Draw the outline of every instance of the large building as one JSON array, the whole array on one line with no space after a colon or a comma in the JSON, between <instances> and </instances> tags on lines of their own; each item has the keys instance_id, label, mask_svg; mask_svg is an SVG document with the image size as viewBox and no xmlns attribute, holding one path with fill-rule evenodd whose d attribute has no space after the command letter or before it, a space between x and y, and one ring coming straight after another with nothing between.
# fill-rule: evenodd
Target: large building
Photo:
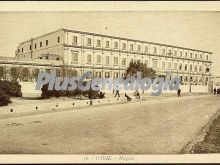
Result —
<instances>
[{"instance_id":1,"label":"large building","mask_svg":"<svg viewBox=\"0 0 220 165\"><path fill-rule=\"evenodd\" d=\"M169 45L138 40L119 37L79 31L67 29L62 29L25 41L19 44L16 51L16 61L48 61L61 61L62 65L72 69L76 75L80 75L90 70L95 76L104 77L111 77L115 78L121 76L123 77L130 61L139 61L156 70L158 75L165 75L167 71L172 71L174 75L178 75L182 80L183 84L188 84L190 80L193 85L206 85L211 77L211 65L212 63L211 58L212 52L177 46Z\"/></svg>"}]
</instances>

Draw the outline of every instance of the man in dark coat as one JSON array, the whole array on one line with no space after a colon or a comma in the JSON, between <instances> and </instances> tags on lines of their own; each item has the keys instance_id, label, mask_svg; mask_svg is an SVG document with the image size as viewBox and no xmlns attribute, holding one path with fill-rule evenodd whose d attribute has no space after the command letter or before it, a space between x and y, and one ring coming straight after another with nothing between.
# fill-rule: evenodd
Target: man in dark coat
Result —
<instances>
[{"instance_id":1,"label":"man in dark coat","mask_svg":"<svg viewBox=\"0 0 220 165\"><path fill-rule=\"evenodd\" d=\"M213 91L214 95L216 95L216 89L215 87Z\"/></svg>"},{"instance_id":2,"label":"man in dark coat","mask_svg":"<svg viewBox=\"0 0 220 165\"><path fill-rule=\"evenodd\" d=\"M180 87L177 91L178 95L178 97L181 97L181 91Z\"/></svg>"}]
</instances>

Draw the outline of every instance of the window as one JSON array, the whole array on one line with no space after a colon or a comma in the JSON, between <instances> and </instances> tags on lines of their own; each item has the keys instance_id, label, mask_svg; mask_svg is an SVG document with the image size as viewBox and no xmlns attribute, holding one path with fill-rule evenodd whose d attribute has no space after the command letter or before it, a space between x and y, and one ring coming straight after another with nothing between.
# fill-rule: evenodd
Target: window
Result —
<instances>
[{"instance_id":1,"label":"window","mask_svg":"<svg viewBox=\"0 0 220 165\"><path fill-rule=\"evenodd\" d=\"M197 52L195 55L196 60L198 56L197 57Z\"/></svg>"},{"instance_id":2,"label":"window","mask_svg":"<svg viewBox=\"0 0 220 165\"><path fill-rule=\"evenodd\" d=\"M187 71L187 65L185 65L185 71Z\"/></svg>"},{"instance_id":3,"label":"window","mask_svg":"<svg viewBox=\"0 0 220 165\"><path fill-rule=\"evenodd\" d=\"M97 55L97 63L100 64L101 64L101 55Z\"/></svg>"},{"instance_id":4,"label":"window","mask_svg":"<svg viewBox=\"0 0 220 165\"><path fill-rule=\"evenodd\" d=\"M153 60L153 68L157 68L157 60Z\"/></svg>"},{"instance_id":5,"label":"window","mask_svg":"<svg viewBox=\"0 0 220 165\"><path fill-rule=\"evenodd\" d=\"M114 42L114 49L118 49L118 42Z\"/></svg>"},{"instance_id":6,"label":"window","mask_svg":"<svg viewBox=\"0 0 220 165\"><path fill-rule=\"evenodd\" d=\"M42 47L42 42L40 42L40 47Z\"/></svg>"},{"instance_id":7,"label":"window","mask_svg":"<svg viewBox=\"0 0 220 165\"><path fill-rule=\"evenodd\" d=\"M22 47L22 51L23 53L23 49Z\"/></svg>"},{"instance_id":8,"label":"window","mask_svg":"<svg viewBox=\"0 0 220 165\"><path fill-rule=\"evenodd\" d=\"M187 58L187 52L185 52L185 58Z\"/></svg>"},{"instance_id":9,"label":"window","mask_svg":"<svg viewBox=\"0 0 220 165\"><path fill-rule=\"evenodd\" d=\"M114 65L118 65L118 57L114 57Z\"/></svg>"},{"instance_id":10,"label":"window","mask_svg":"<svg viewBox=\"0 0 220 165\"><path fill-rule=\"evenodd\" d=\"M165 69L165 62L162 62L162 68Z\"/></svg>"},{"instance_id":11,"label":"window","mask_svg":"<svg viewBox=\"0 0 220 165\"><path fill-rule=\"evenodd\" d=\"M171 62L168 63L168 68L171 69Z\"/></svg>"},{"instance_id":12,"label":"window","mask_svg":"<svg viewBox=\"0 0 220 165\"><path fill-rule=\"evenodd\" d=\"M199 70L201 73L202 69L202 66L200 66Z\"/></svg>"},{"instance_id":13,"label":"window","mask_svg":"<svg viewBox=\"0 0 220 165\"><path fill-rule=\"evenodd\" d=\"M48 40L46 40L46 46L48 46Z\"/></svg>"},{"instance_id":14,"label":"window","mask_svg":"<svg viewBox=\"0 0 220 165\"><path fill-rule=\"evenodd\" d=\"M74 62L78 62L78 52L72 51L72 61Z\"/></svg>"},{"instance_id":15,"label":"window","mask_svg":"<svg viewBox=\"0 0 220 165\"><path fill-rule=\"evenodd\" d=\"M122 49L125 50L126 50L126 43L123 43Z\"/></svg>"},{"instance_id":16,"label":"window","mask_svg":"<svg viewBox=\"0 0 220 165\"><path fill-rule=\"evenodd\" d=\"M122 61L122 65L125 66L126 64L126 58L123 58Z\"/></svg>"},{"instance_id":17,"label":"window","mask_svg":"<svg viewBox=\"0 0 220 165\"><path fill-rule=\"evenodd\" d=\"M87 56L87 63L91 63L92 61L92 56L93 55L89 54Z\"/></svg>"},{"instance_id":18,"label":"window","mask_svg":"<svg viewBox=\"0 0 220 165\"><path fill-rule=\"evenodd\" d=\"M45 69L46 73L50 73L50 69L46 69L46 71Z\"/></svg>"},{"instance_id":19,"label":"window","mask_svg":"<svg viewBox=\"0 0 220 165\"><path fill-rule=\"evenodd\" d=\"M162 49L162 55L165 55L165 49Z\"/></svg>"},{"instance_id":20,"label":"window","mask_svg":"<svg viewBox=\"0 0 220 165\"><path fill-rule=\"evenodd\" d=\"M37 48L37 44L35 42L35 50Z\"/></svg>"},{"instance_id":21,"label":"window","mask_svg":"<svg viewBox=\"0 0 220 165\"><path fill-rule=\"evenodd\" d=\"M177 70L177 63L174 63L174 69Z\"/></svg>"},{"instance_id":22,"label":"window","mask_svg":"<svg viewBox=\"0 0 220 165\"><path fill-rule=\"evenodd\" d=\"M60 37L57 37L57 42L60 43Z\"/></svg>"},{"instance_id":23,"label":"window","mask_svg":"<svg viewBox=\"0 0 220 165\"><path fill-rule=\"evenodd\" d=\"M114 78L118 78L118 73L116 73L118 72L114 73Z\"/></svg>"},{"instance_id":24,"label":"window","mask_svg":"<svg viewBox=\"0 0 220 165\"><path fill-rule=\"evenodd\" d=\"M77 44L77 36L73 36L73 44Z\"/></svg>"},{"instance_id":25,"label":"window","mask_svg":"<svg viewBox=\"0 0 220 165\"><path fill-rule=\"evenodd\" d=\"M58 69L56 69L56 76L59 77L61 76L60 70ZM39 74L39 71L38 72Z\"/></svg>"},{"instance_id":26,"label":"window","mask_svg":"<svg viewBox=\"0 0 220 165\"><path fill-rule=\"evenodd\" d=\"M87 45L90 46L91 46L91 38L87 38Z\"/></svg>"},{"instance_id":27,"label":"window","mask_svg":"<svg viewBox=\"0 0 220 165\"><path fill-rule=\"evenodd\" d=\"M209 59L207 54L206 56L206 60L208 60Z\"/></svg>"},{"instance_id":28,"label":"window","mask_svg":"<svg viewBox=\"0 0 220 165\"><path fill-rule=\"evenodd\" d=\"M154 47L154 49L153 54L157 54L157 47Z\"/></svg>"},{"instance_id":29,"label":"window","mask_svg":"<svg viewBox=\"0 0 220 165\"><path fill-rule=\"evenodd\" d=\"M195 65L195 71L197 71L197 65Z\"/></svg>"},{"instance_id":30,"label":"window","mask_svg":"<svg viewBox=\"0 0 220 165\"><path fill-rule=\"evenodd\" d=\"M105 72L105 78L109 78L110 77L110 73L109 72Z\"/></svg>"},{"instance_id":31,"label":"window","mask_svg":"<svg viewBox=\"0 0 220 165\"><path fill-rule=\"evenodd\" d=\"M202 54L200 54L200 59L202 59Z\"/></svg>"},{"instance_id":32,"label":"window","mask_svg":"<svg viewBox=\"0 0 220 165\"><path fill-rule=\"evenodd\" d=\"M106 41L106 48L109 48L109 41Z\"/></svg>"},{"instance_id":33,"label":"window","mask_svg":"<svg viewBox=\"0 0 220 165\"><path fill-rule=\"evenodd\" d=\"M182 64L179 65L179 70L182 70Z\"/></svg>"},{"instance_id":34,"label":"window","mask_svg":"<svg viewBox=\"0 0 220 165\"><path fill-rule=\"evenodd\" d=\"M190 58L192 58L192 53L190 53Z\"/></svg>"},{"instance_id":35,"label":"window","mask_svg":"<svg viewBox=\"0 0 220 165\"><path fill-rule=\"evenodd\" d=\"M29 48L30 48L31 51L32 47L31 44Z\"/></svg>"},{"instance_id":36,"label":"window","mask_svg":"<svg viewBox=\"0 0 220 165\"><path fill-rule=\"evenodd\" d=\"M182 57L183 53L184 52L180 51L180 57Z\"/></svg>"},{"instance_id":37,"label":"window","mask_svg":"<svg viewBox=\"0 0 220 165\"><path fill-rule=\"evenodd\" d=\"M136 51L140 52L141 50L141 45L138 45L138 50Z\"/></svg>"},{"instance_id":38,"label":"window","mask_svg":"<svg viewBox=\"0 0 220 165\"><path fill-rule=\"evenodd\" d=\"M101 45L101 40L97 40L97 47L100 47Z\"/></svg>"},{"instance_id":39,"label":"window","mask_svg":"<svg viewBox=\"0 0 220 165\"><path fill-rule=\"evenodd\" d=\"M106 64L109 65L110 63L110 57L108 56L106 56Z\"/></svg>"},{"instance_id":40,"label":"window","mask_svg":"<svg viewBox=\"0 0 220 165\"><path fill-rule=\"evenodd\" d=\"M147 68L148 66L148 60L145 60L144 63L146 66Z\"/></svg>"},{"instance_id":41,"label":"window","mask_svg":"<svg viewBox=\"0 0 220 165\"><path fill-rule=\"evenodd\" d=\"M96 72L96 77L101 77L101 72Z\"/></svg>"},{"instance_id":42,"label":"window","mask_svg":"<svg viewBox=\"0 0 220 165\"><path fill-rule=\"evenodd\" d=\"M130 51L133 51L133 44L130 44Z\"/></svg>"},{"instance_id":43,"label":"window","mask_svg":"<svg viewBox=\"0 0 220 165\"><path fill-rule=\"evenodd\" d=\"M177 53L177 50L173 51L175 52L174 54L176 57Z\"/></svg>"},{"instance_id":44,"label":"window","mask_svg":"<svg viewBox=\"0 0 220 165\"><path fill-rule=\"evenodd\" d=\"M192 64L190 64L190 71L192 71Z\"/></svg>"},{"instance_id":45,"label":"window","mask_svg":"<svg viewBox=\"0 0 220 165\"><path fill-rule=\"evenodd\" d=\"M145 46L145 53L148 53L148 46Z\"/></svg>"},{"instance_id":46,"label":"window","mask_svg":"<svg viewBox=\"0 0 220 165\"><path fill-rule=\"evenodd\" d=\"M170 48L168 51L168 55L171 55L172 53Z\"/></svg>"}]
</instances>

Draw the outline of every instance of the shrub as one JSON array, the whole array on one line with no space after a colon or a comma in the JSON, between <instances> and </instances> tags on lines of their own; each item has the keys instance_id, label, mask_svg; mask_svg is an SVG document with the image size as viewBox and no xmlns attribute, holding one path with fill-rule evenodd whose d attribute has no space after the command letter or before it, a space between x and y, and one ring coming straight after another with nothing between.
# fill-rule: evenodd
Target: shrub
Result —
<instances>
[{"instance_id":1,"label":"shrub","mask_svg":"<svg viewBox=\"0 0 220 165\"><path fill-rule=\"evenodd\" d=\"M7 106L10 102L11 104L10 97L2 91L0 89L0 106Z\"/></svg>"},{"instance_id":2,"label":"shrub","mask_svg":"<svg viewBox=\"0 0 220 165\"><path fill-rule=\"evenodd\" d=\"M82 96L87 97L90 99L93 99L100 98L99 93L98 91L95 91L91 89L87 91L82 91L78 89L76 89L72 91L60 91L52 90L48 90L48 84L42 86L41 91L42 91L41 96L46 99L46 98L55 97L59 97L63 96L70 97L74 97L82 95Z\"/></svg>"},{"instance_id":3,"label":"shrub","mask_svg":"<svg viewBox=\"0 0 220 165\"><path fill-rule=\"evenodd\" d=\"M14 81L11 82L6 80L2 81L0 79L0 90L10 97L21 97L22 95L21 88L21 86L22 85L18 84L18 82Z\"/></svg>"}]
</instances>

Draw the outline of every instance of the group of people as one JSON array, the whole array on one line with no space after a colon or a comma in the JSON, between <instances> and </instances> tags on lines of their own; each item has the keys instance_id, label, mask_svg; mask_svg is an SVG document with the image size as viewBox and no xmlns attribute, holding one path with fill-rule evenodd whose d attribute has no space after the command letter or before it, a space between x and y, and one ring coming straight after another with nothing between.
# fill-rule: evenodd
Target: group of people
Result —
<instances>
[{"instance_id":1,"label":"group of people","mask_svg":"<svg viewBox=\"0 0 220 165\"><path fill-rule=\"evenodd\" d=\"M214 95L215 95L219 96L220 94L220 88L216 89L216 86L213 91Z\"/></svg>"},{"instance_id":2,"label":"group of people","mask_svg":"<svg viewBox=\"0 0 220 165\"><path fill-rule=\"evenodd\" d=\"M134 97L135 95L137 99L140 99L140 94L138 90L134 93ZM120 96L119 91L120 90L116 90L116 93L114 97L118 96L118 100ZM131 101L131 99L125 92L125 96L127 99L127 101Z\"/></svg>"}]
</instances>

